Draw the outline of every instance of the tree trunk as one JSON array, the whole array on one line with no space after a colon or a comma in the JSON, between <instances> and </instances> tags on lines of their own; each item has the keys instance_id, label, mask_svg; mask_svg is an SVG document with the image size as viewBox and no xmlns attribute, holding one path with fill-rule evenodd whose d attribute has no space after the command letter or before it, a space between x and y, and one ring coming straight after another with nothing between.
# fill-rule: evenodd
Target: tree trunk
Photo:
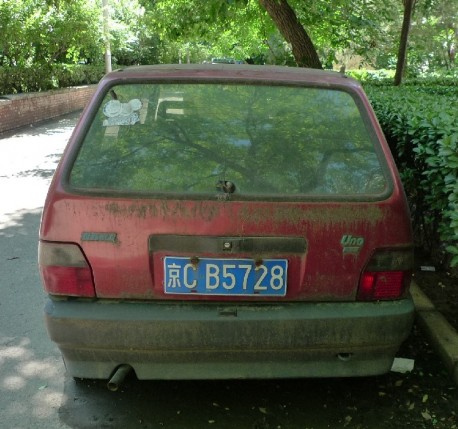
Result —
<instances>
[{"instance_id":1,"label":"tree trunk","mask_svg":"<svg viewBox=\"0 0 458 429\"><path fill-rule=\"evenodd\" d=\"M407 62L407 52L408 40L410 29L412 16L416 1L417 0L403 0L404 6L404 14L402 27L401 32L400 42L395 76L394 81L394 85L398 86L401 84Z\"/></svg>"},{"instance_id":2,"label":"tree trunk","mask_svg":"<svg viewBox=\"0 0 458 429\"><path fill-rule=\"evenodd\" d=\"M322 65L312 41L299 21L295 13L286 0L259 0L259 3L264 7L287 42L291 44L292 48L292 52L296 62L299 67L307 67L311 68L322 69Z\"/></svg>"}]
</instances>

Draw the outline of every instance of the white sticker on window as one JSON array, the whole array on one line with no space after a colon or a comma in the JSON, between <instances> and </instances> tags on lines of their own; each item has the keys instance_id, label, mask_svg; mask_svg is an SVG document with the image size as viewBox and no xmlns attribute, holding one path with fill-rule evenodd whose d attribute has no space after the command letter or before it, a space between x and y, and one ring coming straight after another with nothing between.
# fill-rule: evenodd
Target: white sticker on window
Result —
<instances>
[{"instance_id":1,"label":"white sticker on window","mask_svg":"<svg viewBox=\"0 0 458 429\"><path fill-rule=\"evenodd\" d=\"M142 106L142 102L138 99L133 99L126 103L122 103L118 100L111 100L104 105L103 111L104 115L108 118L103 121L103 126L109 127L112 126L133 125L140 121L140 118L138 112Z\"/></svg>"}]
</instances>

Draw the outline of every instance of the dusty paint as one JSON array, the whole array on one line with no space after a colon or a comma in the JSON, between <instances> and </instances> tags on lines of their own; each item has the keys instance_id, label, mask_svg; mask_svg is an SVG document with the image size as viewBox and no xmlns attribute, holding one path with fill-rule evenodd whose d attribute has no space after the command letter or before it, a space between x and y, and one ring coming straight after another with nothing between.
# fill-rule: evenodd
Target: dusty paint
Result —
<instances>
[{"instance_id":1,"label":"dusty paint","mask_svg":"<svg viewBox=\"0 0 458 429\"><path fill-rule=\"evenodd\" d=\"M165 200L155 203L147 203L131 204L126 206L116 203L110 203L105 205L105 209L110 213L116 216L127 217L136 217L144 219L149 218L158 218L167 219L171 218L188 219L194 219L199 218L205 221L210 221L220 215L220 207L204 202L197 203L191 206L181 201L176 201L172 202Z\"/></svg>"},{"instance_id":2,"label":"dusty paint","mask_svg":"<svg viewBox=\"0 0 458 429\"><path fill-rule=\"evenodd\" d=\"M325 204L314 207L302 207L286 203L259 205L255 203L243 204L238 214L238 218L244 223L260 224L268 222L272 224L311 222L322 225L349 223L362 221L372 228L383 219L383 212L381 208L375 205L364 205L350 204L330 207ZM164 200L153 203L135 203L126 206L115 202L106 204L105 209L110 213L116 216L146 218L158 218L167 219L171 218L188 219L200 219L206 221L211 221L221 215L221 210L227 203L219 204L203 201L189 204L189 202Z\"/></svg>"},{"instance_id":3,"label":"dusty paint","mask_svg":"<svg viewBox=\"0 0 458 429\"><path fill-rule=\"evenodd\" d=\"M327 207L319 206L315 208L305 207L306 208L286 206L282 207L243 207L239 214L240 218L245 222L256 223L256 224L268 222L273 224L290 223L310 222L321 225L329 225L337 223L342 224L346 224L364 221L368 226L372 227L382 220L383 216L383 212L378 206L370 205L362 207L353 204L345 206Z\"/></svg>"}]
</instances>

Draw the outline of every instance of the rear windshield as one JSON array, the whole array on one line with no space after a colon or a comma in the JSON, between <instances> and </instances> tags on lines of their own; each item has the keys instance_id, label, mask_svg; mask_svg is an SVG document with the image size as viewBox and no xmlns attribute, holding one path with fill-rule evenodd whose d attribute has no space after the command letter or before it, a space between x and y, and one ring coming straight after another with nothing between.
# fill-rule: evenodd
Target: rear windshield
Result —
<instances>
[{"instance_id":1,"label":"rear windshield","mask_svg":"<svg viewBox=\"0 0 458 429\"><path fill-rule=\"evenodd\" d=\"M346 92L333 89L260 85L230 84L124 84L111 89L101 104L85 137L70 173L71 187L86 190L109 190L139 193L210 194L221 193L232 198L248 196L287 196L381 194L387 189L387 182L371 135L352 96Z\"/></svg>"}]
</instances>

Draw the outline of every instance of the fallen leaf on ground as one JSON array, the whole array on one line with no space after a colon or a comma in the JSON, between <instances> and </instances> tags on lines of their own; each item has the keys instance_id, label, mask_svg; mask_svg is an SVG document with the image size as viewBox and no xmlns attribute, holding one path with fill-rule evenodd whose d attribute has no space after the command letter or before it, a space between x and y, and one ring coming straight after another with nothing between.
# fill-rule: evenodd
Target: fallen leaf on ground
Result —
<instances>
[{"instance_id":1,"label":"fallen leaf on ground","mask_svg":"<svg viewBox=\"0 0 458 429\"><path fill-rule=\"evenodd\" d=\"M428 411L425 411L421 413L422 417L426 420L428 421L432 420L432 416L430 415Z\"/></svg>"}]
</instances>

